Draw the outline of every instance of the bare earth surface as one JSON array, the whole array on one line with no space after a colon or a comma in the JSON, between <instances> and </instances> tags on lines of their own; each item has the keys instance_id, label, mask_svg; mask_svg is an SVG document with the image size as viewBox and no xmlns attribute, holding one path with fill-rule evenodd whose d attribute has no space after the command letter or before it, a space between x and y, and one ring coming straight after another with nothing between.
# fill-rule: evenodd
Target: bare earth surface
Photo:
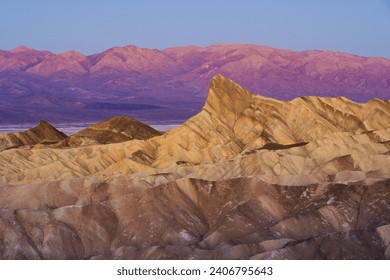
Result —
<instances>
[{"instance_id":1,"label":"bare earth surface","mask_svg":"<svg viewBox=\"0 0 390 280\"><path fill-rule=\"evenodd\" d=\"M90 136L91 129L99 130L98 138L105 141L70 141L71 145L58 145L71 138L58 140L56 144L44 142L39 144L3 149L0 154L0 259L278 259L390 259L390 102L378 99L362 104L343 98L302 97L286 102L251 94L230 80L218 75L212 79L206 102L202 110L179 127L160 135L148 135L143 138L132 136L134 140L121 139L111 144L107 137L114 131L120 132L121 123L107 122L88 129L81 134Z\"/></svg>"}]
</instances>

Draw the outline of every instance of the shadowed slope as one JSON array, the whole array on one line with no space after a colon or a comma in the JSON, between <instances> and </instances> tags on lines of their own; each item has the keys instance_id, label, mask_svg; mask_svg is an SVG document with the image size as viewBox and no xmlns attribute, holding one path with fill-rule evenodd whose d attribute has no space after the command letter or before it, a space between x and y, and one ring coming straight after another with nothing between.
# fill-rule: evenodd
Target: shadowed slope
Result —
<instances>
[{"instance_id":1,"label":"shadowed slope","mask_svg":"<svg viewBox=\"0 0 390 280\"><path fill-rule=\"evenodd\" d=\"M13 147L27 146L31 146L37 144L49 144L59 142L67 137L63 132L59 131L51 125L45 121L41 121L40 124L28 130L22 132L10 133L0 133L0 150Z\"/></svg>"},{"instance_id":2,"label":"shadowed slope","mask_svg":"<svg viewBox=\"0 0 390 280\"><path fill-rule=\"evenodd\" d=\"M389 181L373 184L369 186L329 184L287 187L278 185L270 185L258 179L241 178L215 182L192 179L182 179L153 187L136 180L120 179L109 182L78 179L40 185L18 186L0 186L0 235L5 245L0 252L0 259L220 259L381 259L390 258L385 248L390 222L390 194ZM27 195L34 198L26 201L23 197Z\"/></svg>"},{"instance_id":3,"label":"shadowed slope","mask_svg":"<svg viewBox=\"0 0 390 280\"><path fill-rule=\"evenodd\" d=\"M57 147L78 147L83 145L104 144L117 143L135 139L144 140L161 135L162 133L143 123L125 116L116 116L90 126L72 135L55 145Z\"/></svg>"}]
</instances>

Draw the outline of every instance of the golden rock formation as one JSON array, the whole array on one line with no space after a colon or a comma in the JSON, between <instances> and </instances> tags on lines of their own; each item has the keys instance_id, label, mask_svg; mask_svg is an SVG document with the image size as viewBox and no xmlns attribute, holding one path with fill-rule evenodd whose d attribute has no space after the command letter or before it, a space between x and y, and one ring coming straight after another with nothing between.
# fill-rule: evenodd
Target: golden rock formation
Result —
<instances>
[{"instance_id":1,"label":"golden rock formation","mask_svg":"<svg viewBox=\"0 0 390 280\"><path fill-rule=\"evenodd\" d=\"M323 165L325 174L334 175L342 171L355 171L370 172L378 168L388 170L389 157L385 155L389 150L390 130L390 101L373 100L365 104L358 104L344 98L336 98L304 97L284 102L251 94L233 82L221 76L216 76L211 83L209 95L201 112L187 121L181 126L162 135L148 140L136 140L116 144L79 147L64 150L51 148L2 151L0 155L0 175L3 182L21 182L50 181L58 179L71 178L95 177L103 179L124 175L134 177L141 177L145 174L158 173L177 173L184 177L202 173L198 178L218 180L218 173L223 178L231 178L221 173L231 174L235 177L264 174L269 176L292 175L302 176L308 174L315 168L322 170ZM219 170L209 177L206 173L215 166ZM299 147L282 150L279 145L291 145ZM100 130L98 125L79 134L87 134L92 130ZM240 165L252 161L240 174ZM9 161L18 159L19 164L10 166ZM253 175L247 173L254 169ZM257 160L261 160L262 164L258 164Z\"/></svg>"},{"instance_id":2,"label":"golden rock formation","mask_svg":"<svg viewBox=\"0 0 390 280\"><path fill-rule=\"evenodd\" d=\"M0 152L0 239L2 243L1 259L61 259L65 258L120 259L243 259L378 259L389 258L390 192L390 102L376 99L364 104L355 103L345 98L302 97L289 101L280 101L251 94L233 82L218 75L211 82L209 94L202 111L179 127L159 136L144 140L134 140L118 143L65 148L42 146L25 149L9 149Z\"/></svg>"}]
</instances>

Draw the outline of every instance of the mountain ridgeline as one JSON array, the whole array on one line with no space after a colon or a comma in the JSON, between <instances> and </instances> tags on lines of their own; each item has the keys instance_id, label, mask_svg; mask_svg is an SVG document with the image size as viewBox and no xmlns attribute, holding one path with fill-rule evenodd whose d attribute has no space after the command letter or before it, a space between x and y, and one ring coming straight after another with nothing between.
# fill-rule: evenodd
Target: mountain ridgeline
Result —
<instances>
[{"instance_id":1,"label":"mountain ridgeline","mask_svg":"<svg viewBox=\"0 0 390 280\"><path fill-rule=\"evenodd\" d=\"M220 74L234 80L251 91L282 100L290 100L297 97L311 95L326 97L344 96L355 101L365 102L374 98L390 99L390 59L382 58L363 57L332 51L308 51L298 52L254 45L216 45L207 47L178 47L161 50L141 48L134 46L114 47L103 52L87 56L74 51L58 54L21 47L8 51L0 51L0 123L16 123L36 121L43 119L50 121L73 122L82 119L86 121L97 121L119 113L145 120L183 121L196 114L201 107L207 94L209 82L215 75Z\"/></svg>"},{"instance_id":2,"label":"mountain ridgeline","mask_svg":"<svg viewBox=\"0 0 390 280\"><path fill-rule=\"evenodd\" d=\"M389 259L390 215L390 100L374 99L366 103L356 103L344 97L328 98L309 96L283 101L250 93L239 85L218 74L211 81L207 97L202 109L180 126L163 134L145 128L137 122L115 117L109 126L103 122L87 129L55 144L9 149L0 151L0 240L7 240L0 257L6 259ZM94 141L80 141L84 137L89 137L92 129L95 134ZM122 139L120 134L133 135L132 140ZM112 131L101 137L99 133L108 129ZM138 133L144 137L133 137Z\"/></svg>"}]
</instances>

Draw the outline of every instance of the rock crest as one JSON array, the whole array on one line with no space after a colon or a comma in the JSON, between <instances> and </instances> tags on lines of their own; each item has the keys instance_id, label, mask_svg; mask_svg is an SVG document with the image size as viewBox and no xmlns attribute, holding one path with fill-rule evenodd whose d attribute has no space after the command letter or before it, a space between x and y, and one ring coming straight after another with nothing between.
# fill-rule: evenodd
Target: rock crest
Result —
<instances>
[{"instance_id":1,"label":"rock crest","mask_svg":"<svg viewBox=\"0 0 390 280\"><path fill-rule=\"evenodd\" d=\"M156 137L102 145L98 144L67 148L41 147L0 150L0 240L7 240L5 249L0 251L0 259L11 259L243 259L389 259L390 191L390 101L375 100L362 104L343 98L301 97L288 102L251 94L230 80L218 75L212 81L204 109L181 126ZM36 131L47 131L51 127L43 121ZM92 128L105 130L110 127L104 122ZM120 117L111 121L125 122Z\"/></svg>"}]
</instances>

